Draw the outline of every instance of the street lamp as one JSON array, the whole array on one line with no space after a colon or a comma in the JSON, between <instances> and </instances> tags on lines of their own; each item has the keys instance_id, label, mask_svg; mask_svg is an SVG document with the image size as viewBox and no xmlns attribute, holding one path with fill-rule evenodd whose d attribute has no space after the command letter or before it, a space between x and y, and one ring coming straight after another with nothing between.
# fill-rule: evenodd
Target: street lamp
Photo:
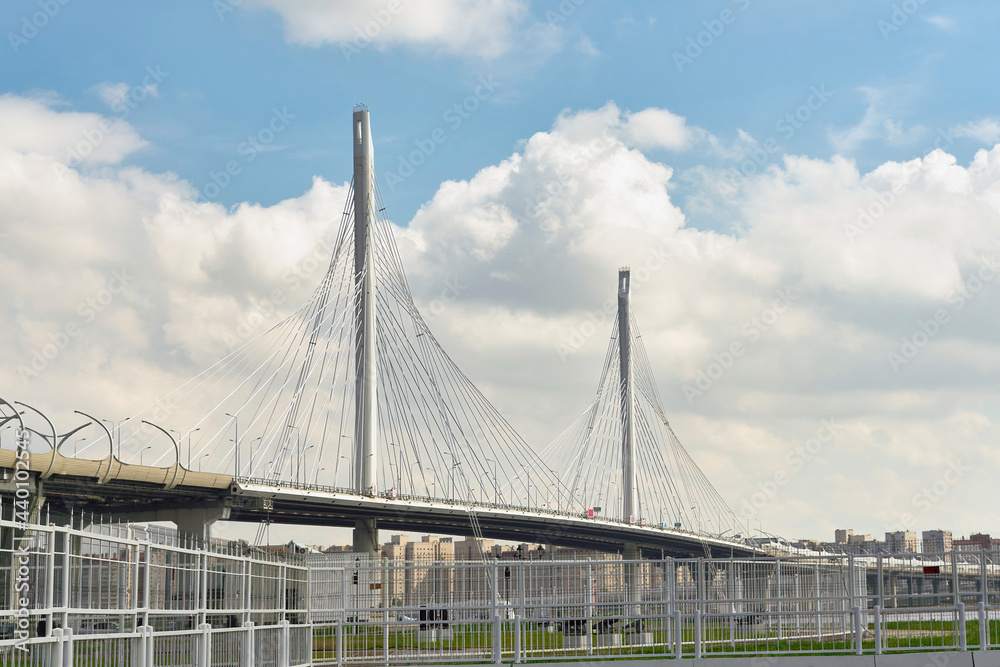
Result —
<instances>
[{"instance_id":1,"label":"street lamp","mask_svg":"<svg viewBox=\"0 0 1000 667\"><path fill-rule=\"evenodd\" d=\"M131 417L118 421L116 426L117 436L117 440L118 454L119 460L121 455L121 426L127 421L131 420Z\"/></svg>"},{"instance_id":2,"label":"street lamp","mask_svg":"<svg viewBox=\"0 0 1000 667\"><path fill-rule=\"evenodd\" d=\"M87 438L80 438L75 441L74 450L74 458L77 456L79 443L87 440L85 439Z\"/></svg>"},{"instance_id":3,"label":"street lamp","mask_svg":"<svg viewBox=\"0 0 1000 667\"><path fill-rule=\"evenodd\" d=\"M389 442L389 446L394 448L396 455L396 465L397 485L396 484L397 491L401 486L401 448L397 444ZM391 464L391 458L390 460L390 466Z\"/></svg>"},{"instance_id":4,"label":"street lamp","mask_svg":"<svg viewBox=\"0 0 1000 667\"><path fill-rule=\"evenodd\" d=\"M296 473L296 484L302 483L302 461L306 452L310 449L314 448L316 445L310 445L304 449L299 449L298 463Z\"/></svg>"},{"instance_id":5,"label":"street lamp","mask_svg":"<svg viewBox=\"0 0 1000 667\"><path fill-rule=\"evenodd\" d=\"M111 431L114 432L115 430L115 424L114 420L100 419L101 422L105 422L111 425ZM112 458L114 457L114 444L115 446L114 440L110 440L109 447L111 448ZM119 444L119 448L118 457L120 460L120 444ZM119 439L119 443L120 443L120 438Z\"/></svg>"},{"instance_id":6,"label":"street lamp","mask_svg":"<svg viewBox=\"0 0 1000 667\"><path fill-rule=\"evenodd\" d=\"M141 449L139 453L140 455L140 468L143 464L142 462L143 458L143 454L145 450L150 449L151 449L151 445L147 445L147 446Z\"/></svg>"},{"instance_id":7,"label":"street lamp","mask_svg":"<svg viewBox=\"0 0 1000 667\"><path fill-rule=\"evenodd\" d=\"M318 479L319 475L322 471L326 470L326 467L322 467L317 471L315 476L314 479L314 485L318 487Z\"/></svg>"},{"instance_id":8,"label":"street lamp","mask_svg":"<svg viewBox=\"0 0 1000 667\"><path fill-rule=\"evenodd\" d=\"M348 461L349 474L348 487L349 488L353 489L353 480L352 459L345 455L340 455L340 459L343 459ZM338 471L339 469L339 460L338 461Z\"/></svg>"},{"instance_id":9,"label":"street lamp","mask_svg":"<svg viewBox=\"0 0 1000 667\"><path fill-rule=\"evenodd\" d=\"M256 442L261 441L263 436L259 436L251 442L250 451L250 457L248 473L248 478L252 477L253 473L253 466L254 452L253 443Z\"/></svg>"},{"instance_id":10,"label":"street lamp","mask_svg":"<svg viewBox=\"0 0 1000 667\"><path fill-rule=\"evenodd\" d=\"M239 447L239 442L238 437L239 433L238 428L238 411L236 416L229 413L224 413L234 420L235 430L235 441L234 470L235 476L238 477L239 463L238 459Z\"/></svg>"},{"instance_id":11,"label":"street lamp","mask_svg":"<svg viewBox=\"0 0 1000 667\"><path fill-rule=\"evenodd\" d=\"M116 423L114 420L101 419L100 421L109 423L117 434L117 458L121 461L121 434L120 429L123 424L132 418L126 418Z\"/></svg>"},{"instance_id":12,"label":"street lamp","mask_svg":"<svg viewBox=\"0 0 1000 667\"><path fill-rule=\"evenodd\" d=\"M487 462L492 464L493 470L493 477L494 499L494 505L498 505L498 489L496 467L496 461L491 459L487 459Z\"/></svg>"},{"instance_id":13,"label":"street lamp","mask_svg":"<svg viewBox=\"0 0 1000 667\"><path fill-rule=\"evenodd\" d=\"M352 489L357 490L357 481L353 478L355 477L354 466L354 461L353 457L349 457L341 454L341 458L349 459L349 487ZM351 451L354 447L354 446L352 437L341 433L341 439L347 438L350 442Z\"/></svg>"},{"instance_id":14,"label":"street lamp","mask_svg":"<svg viewBox=\"0 0 1000 667\"><path fill-rule=\"evenodd\" d=\"M191 470L191 434L196 431L200 431L200 427L194 429L188 433L188 469Z\"/></svg>"},{"instance_id":15,"label":"street lamp","mask_svg":"<svg viewBox=\"0 0 1000 667\"><path fill-rule=\"evenodd\" d=\"M182 434L178 431L173 429L168 429L169 432L174 433L178 436L177 437L176 441L181 444L183 438ZM178 463L179 465L179 460Z\"/></svg>"},{"instance_id":16,"label":"street lamp","mask_svg":"<svg viewBox=\"0 0 1000 667\"><path fill-rule=\"evenodd\" d=\"M455 462L452 466L452 471L450 475L451 489L450 495L452 500L454 500L456 494L455 490L456 484L456 478L455 468L461 465L461 462Z\"/></svg>"}]
</instances>

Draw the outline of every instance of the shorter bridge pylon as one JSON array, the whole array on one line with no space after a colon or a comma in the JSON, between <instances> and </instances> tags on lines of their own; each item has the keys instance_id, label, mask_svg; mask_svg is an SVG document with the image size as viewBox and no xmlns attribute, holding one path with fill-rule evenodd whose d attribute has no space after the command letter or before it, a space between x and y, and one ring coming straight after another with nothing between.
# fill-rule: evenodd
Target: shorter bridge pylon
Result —
<instances>
[{"instance_id":1,"label":"shorter bridge pylon","mask_svg":"<svg viewBox=\"0 0 1000 667\"><path fill-rule=\"evenodd\" d=\"M733 538L741 532L741 522L676 437L664 411L650 363L632 312L631 276L628 268L623 266L618 275L618 310L597 393L589 408L547 448L542 457L559 465L562 480L576 499L584 503L594 515L641 525L653 525L710 536ZM626 557L639 555L636 546L627 542L623 547Z\"/></svg>"}]
</instances>

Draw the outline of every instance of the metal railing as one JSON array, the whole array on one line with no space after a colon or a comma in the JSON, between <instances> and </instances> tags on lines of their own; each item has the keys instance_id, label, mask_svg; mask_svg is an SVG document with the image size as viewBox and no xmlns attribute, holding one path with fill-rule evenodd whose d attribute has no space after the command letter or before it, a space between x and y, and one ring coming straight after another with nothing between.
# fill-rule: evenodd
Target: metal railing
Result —
<instances>
[{"instance_id":1,"label":"metal railing","mask_svg":"<svg viewBox=\"0 0 1000 667\"><path fill-rule=\"evenodd\" d=\"M0 520L0 665L53 666L251 665L265 667L348 664L481 663L663 657L829 654L854 655L914 651L962 651L1000 648L1000 552L714 559L703 558L626 561L615 555L596 555L588 560L389 561L350 554L310 566L298 559L284 560L237 543L195 543L168 529L122 524L69 527Z\"/></svg>"},{"instance_id":2,"label":"metal railing","mask_svg":"<svg viewBox=\"0 0 1000 667\"><path fill-rule=\"evenodd\" d=\"M308 571L299 559L282 559L239 543L198 542L164 528L123 524L93 524L80 527L45 525L0 519L0 665L69 666L238 665L287 667L311 665L308 617Z\"/></svg>"},{"instance_id":3,"label":"metal railing","mask_svg":"<svg viewBox=\"0 0 1000 667\"><path fill-rule=\"evenodd\" d=\"M584 561L447 561L434 563L351 561L311 570L314 665L445 663L483 663L626 658L827 654L854 655L917 651L961 651L1000 648L1000 570L998 553L968 554L732 559L676 559L623 561L613 556Z\"/></svg>"}]
</instances>

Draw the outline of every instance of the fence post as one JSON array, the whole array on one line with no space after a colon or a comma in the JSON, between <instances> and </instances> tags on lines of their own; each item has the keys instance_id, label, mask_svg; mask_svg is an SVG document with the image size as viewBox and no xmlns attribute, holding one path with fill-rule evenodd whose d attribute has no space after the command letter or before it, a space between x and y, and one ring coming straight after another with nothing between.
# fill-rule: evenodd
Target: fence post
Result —
<instances>
[{"instance_id":1,"label":"fence post","mask_svg":"<svg viewBox=\"0 0 1000 667\"><path fill-rule=\"evenodd\" d=\"M874 631L875 653L877 655L882 655L882 640L881 617L881 613L882 609L879 605L875 605L874 610Z\"/></svg>"},{"instance_id":2,"label":"fence post","mask_svg":"<svg viewBox=\"0 0 1000 667\"><path fill-rule=\"evenodd\" d=\"M515 615L514 632L514 664L521 664L521 614Z\"/></svg>"},{"instance_id":3,"label":"fence post","mask_svg":"<svg viewBox=\"0 0 1000 667\"><path fill-rule=\"evenodd\" d=\"M967 644L965 604L960 602L956 605L957 607L959 622L959 629L960 635L959 637L960 651L964 652L968 650Z\"/></svg>"},{"instance_id":4,"label":"fence post","mask_svg":"<svg viewBox=\"0 0 1000 667\"><path fill-rule=\"evenodd\" d=\"M884 586L883 578L884 574L883 567L883 555L878 553L877 558L877 597L878 595L877 606L882 609L885 609Z\"/></svg>"},{"instance_id":5,"label":"fence post","mask_svg":"<svg viewBox=\"0 0 1000 667\"><path fill-rule=\"evenodd\" d=\"M856 605L853 608L854 633L856 646L855 651L855 655L862 655L862 647L863 635L861 613L860 607Z\"/></svg>"},{"instance_id":6,"label":"fence post","mask_svg":"<svg viewBox=\"0 0 1000 667\"><path fill-rule=\"evenodd\" d=\"M848 571L849 599L851 608L857 608L855 579L856 575L854 565L854 558L853 553L848 553Z\"/></svg>"},{"instance_id":7,"label":"fence post","mask_svg":"<svg viewBox=\"0 0 1000 667\"><path fill-rule=\"evenodd\" d=\"M951 554L952 583L954 604L957 606L962 602L960 591L960 581L958 569L958 564L959 560L957 555L957 551L953 550Z\"/></svg>"},{"instance_id":8,"label":"fence post","mask_svg":"<svg viewBox=\"0 0 1000 667\"><path fill-rule=\"evenodd\" d=\"M68 667L74 665L74 640L72 628L65 627L67 628L63 628L63 646L62 661L64 666Z\"/></svg>"},{"instance_id":9,"label":"fence post","mask_svg":"<svg viewBox=\"0 0 1000 667\"><path fill-rule=\"evenodd\" d=\"M69 610L72 604L71 591L71 573L73 569L72 560L73 546L73 537L71 533L71 529L64 530L64 547L63 568L61 573L62 577L61 606L64 609L61 615L63 628L69 628ZM148 597L148 586L146 589Z\"/></svg>"},{"instance_id":10,"label":"fence post","mask_svg":"<svg viewBox=\"0 0 1000 667\"><path fill-rule=\"evenodd\" d=\"M978 610L979 632L980 636L979 645L979 650L984 651L988 649L989 638L988 629L988 620L986 614L985 604L981 601L978 604Z\"/></svg>"},{"instance_id":11,"label":"fence post","mask_svg":"<svg viewBox=\"0 0 1000 667\"><path fill-rule=\"evenodd\" d=\"M51 635L55 640L50 646L49 665L52 667L62 667L63 645L63 636L61 628L54 628L51 633ZM138 667L142 667L135 663L134 663Z\"/></svg>"},{"instance_id":12,"label":"fence post","mask_svg":"<svg viewBox=\"0 0 1000 667\"><path fill-rule=\"evenodd\" d=\"M501 665L501 643L502 639L500 618L499 614L494 614L492 626L492 651L493 663L497 665Z\"/></svg>"},{"instance_id":13,"label":"fence post","mask_svg":"<svg viewBox=\"0 0 1000 667\"><path fill-rule=\"evenodd\" d=\"M586 635L587 639L586 643L587 651L587 655L593 655L593 638L592 633L593 623L595 592L593 573L593 565L588 558L587 569L586 596L587 596L586 613Z\"/></svg>"},{"instance_id":14,"label":"fence post","mask_svg":"<svg viewBox=\"0 0 1000 667\"><path fill-rule=\"evenodd\" d=\"M146 638L145 648L146 652L145 659L145 663L146 667L154 667L155 644L156 640L153 626L146 624L148 625L143 626L143 631Z\"/></svg>"},{"instance_id":15,"label":"fence post","mask_svg":"<svg viewBox=\"0 0 1000 667\"><path fill-rule=\"evenodd\" d=\"M279 645L278 667L289 667L290 663L290 640L289 621L285 619L280 622Z\"/></svg>"},{"instance_id":16,"label":"fence post","mask_svg":"<svg viewBox=\"0 0 1000 667\"><path fill-rule=\"evenodd\" d=\"M675 609L672 614L674 623L674 633L675 655L674 657L679 659L683 657L682 638L682 618L680 610Z\"/></svg>"},{"instance_id":17,"label":"fence post","mask_svg":"<svg viewBox=\"0 0 1000 667\"><path fill-rule=\"evenodd\" d=\"M702 658L702 614L701 609L696 609L694 615L694 644L695 658Z\"/></svg>"},{"instance_id":18,"label":"fence post","mask_svg":"<svg viewBox=\"0 0 1000 667\"><path fill-rule=\"evenodd\" d=\"M783 603L783 595L781 569L782 562L779 558L775 560L775 581L777 596L777 635L779 643L783 637L783 626L782 619Z\"/></svg>"},{"instance_id":19,"label":"fence post","mask_svg":"<svg viewBox=\"0 0 1000 667\"><path fill-rule=\"evenodd\" d=\"M336 663L338 667L343 666L343 623L339 621L334 621L335 635L335 645Z\"/></svg>"},{"instance_id":20,"label":"fence post","mask_svg":"<svg viewBox=\"0 0 1000 667\"><path fill-rule=\"evenodd\" d=\"M390 618L388 609L385 609L382 614L383 659L385 665L389 665L389 657L390 653L389 648L389 630ZM384 575L382 580L385 580ZM383 595L386 595L383 590Z\"/></svg>"},{"instance_id":21,"label":"fence post","mask_svg":"<svg viewBox=\"0 0 1000 667\"><path fill-rule=\"evenodd\" d=\"M664 637L664 652L669 653L671 641L671 623L672 599L670 582L672 559L666 558L661 561L662 580L661 585L661 617L660 621L661 627Z\"/></svg>"},{"instance_id":22,"label":"fence post","mask_svg":"<svg viewBox=\"0 0 1000 667\"><path fill-rule=\"evenodd\" d=\"M245 631L244 636L244 648L242 658L243 664L248 665L255 665L255 634L254 630L255 624L253 621L247 621L242 625Z\"/></svg>"},{"instance_id":23,"label":"fence post","mask_svg":"<svg viewBox=\"0 0 1000 667\"><path fill-rule=\"evenodd\" d=\"M200 634L196 637L197 655L197 664L201 667L211 667L211 625L207 623L201 623L196 627Z\"/></svg>"},{"instance_id":24,"label":"fence post","mask_svg":"<svg viewBox=\"0 0 1000 667\"><path fill-rule=\"evenodd\" d=\"M131 665L134 667L147 667L147 663L146 659L147 653L147 636L145 632L145 626L138 626L136 629L137 637L131 647Z\"/></svg>"},{"instance_id":25,"label":"fence post","mask_svg":"<svg viewBox=\"0 0 1000 667\"><path fill-rule=\"evenodd\" d=\"M499 605L499 588L498 563L495 559L491 565L491 569L490 573L492 585L491 608L494 618L499 615L498 609Z\"/></svg>"}]
</instances>

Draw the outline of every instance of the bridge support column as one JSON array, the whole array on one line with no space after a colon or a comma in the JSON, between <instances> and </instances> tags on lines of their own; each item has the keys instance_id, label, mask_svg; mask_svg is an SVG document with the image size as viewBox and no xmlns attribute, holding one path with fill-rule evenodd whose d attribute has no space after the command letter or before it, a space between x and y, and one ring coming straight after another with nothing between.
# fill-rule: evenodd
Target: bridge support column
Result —
<instances>
[{"instance_id":1,"label":"bridge support column","mask_svg":"<svg viewBox=\"0 0 1000 667\"><path fill-rule=\"evenodd\" d=\"M354 437L355 459L355 490L360 494L374 496L377 492L377 402L376 323L375 318L376 298L373 227L375 203L372 183L374 178L373 149L368 108L355 108L353 116L354 156L354 260L356 342L355 355L355 433ZM354 552L376 554L378 549L377 525L375 519L360 519L355 524L353 546Z\"/></svg>"},{"instance_id":2,"label":"bridge support column","mask_svg":"<svg viewBox=\"0 0 1000 667\"><path fill-rule=\"evenodd\" d=\"M211 527L216 521L229 519L231 512L231 507L225 504L217 504L198 507L171 509L163 509L150 511L115 514L116 517L136 522L163 521L170 521L174 523L179 531L191 534L197 539L205 541L211 539Z\"/></svg>"},{"instance_id":3,"label":"bridge support column","mask_svg":"<svg viewBox=\"0 0 1000 667\"><path fill-rule=\"evenodd\" d=\"M638 523L640 510L637 501L634 434L635 430L633 414L634 410L634 400L630 340L630 270L622 267L619 271L618 288L618 336L619 348L621 419L622 427L623 509L623 520Z\"/></svg>"},{"instance_id":4,"label":"bridge support column","mask_svg":"<svg viewBox=\"0 0 1000 667\"><path fill-rule=\"evenodd\" d=\"M207 541L211 539L211 527L216 521L229 518L230 512L230 507L213 507L211 508L201 508L178 510L174 512L175 516L172 520L177 526L178 530L191 534L200 540Z\"/></svg>"},{"instance_id":5,"label":"bridge support column","mask_svg":"<svg viewBox=\"0 0 1000 667\"><path fill-rule=\"evenodd\" d=\"M357 519L353 533L353 549L355 553L367 553L373 555L377 555L379 550L378 537L377 520L373 518L368 518L364 519Z\"/></svg>"}]
</instances>

